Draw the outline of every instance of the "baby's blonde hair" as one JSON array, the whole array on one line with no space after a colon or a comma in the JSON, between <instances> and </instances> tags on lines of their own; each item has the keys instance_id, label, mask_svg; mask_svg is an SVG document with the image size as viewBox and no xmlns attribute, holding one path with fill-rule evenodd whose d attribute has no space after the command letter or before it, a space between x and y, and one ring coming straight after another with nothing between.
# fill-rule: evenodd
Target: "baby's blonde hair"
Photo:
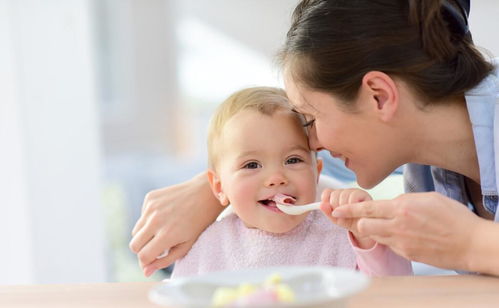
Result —
<instances>
[{"instance_id":1,"label":"baby's blonde hair","mask_svg":"<svg viewBox=\"0 0 499 308\"><path fill-rule=\"evenodd\" d=\"M276 110L292 110L284 90L278 88L268 87L254 87L244 89L236 92L226 99L216 110L210 121L208 129L208 163L210 168L215 169L218 157L217 149L222 132L225 125L233 116L244 110L254 110L266 115L273 115ZM296 115L299 120L299 114L296 114Z\"/></svg>"}]
</instances>

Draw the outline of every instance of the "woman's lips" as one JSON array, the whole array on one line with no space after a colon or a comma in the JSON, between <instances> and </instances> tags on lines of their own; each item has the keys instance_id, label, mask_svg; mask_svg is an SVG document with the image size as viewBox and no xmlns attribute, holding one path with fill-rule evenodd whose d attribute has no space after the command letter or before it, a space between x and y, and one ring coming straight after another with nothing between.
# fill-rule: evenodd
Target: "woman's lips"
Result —
<instances>
[{"instance_id":1,"label":"woman's lips","mask_svg":"<svg viewBox=\"0 0 499 308\"><path fill-rule=\"evenodd\" d=\"M330 152L330 155L335 158L340 158L342 155L338 153L332 152Z\"/></svg>"},{"instance_id":2,"label":"woman's lips","mask_svg":"<svg viewBox=\"0 0 499 308\"><path fill-rule=\"evenodd\" d=\"M347 167L348 169L349 163L349 159L346 157L338 153L332 152L330 152L330 155L335 158L341 159L344 163L345 167Z\"/></svg>"}]
</instances>

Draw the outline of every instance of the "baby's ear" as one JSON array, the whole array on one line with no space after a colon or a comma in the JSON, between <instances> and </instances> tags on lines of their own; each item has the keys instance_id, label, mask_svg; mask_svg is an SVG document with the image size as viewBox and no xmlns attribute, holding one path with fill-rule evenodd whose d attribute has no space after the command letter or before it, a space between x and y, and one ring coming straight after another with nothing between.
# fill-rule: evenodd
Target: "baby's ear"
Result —
<instances>
[{"instance_id":1,"label":"baby's ear","mask_svg":"<svg viewBox=\"0 0 499 308\"><path fill-rule=\"evenodd\" d=\"M321 172L323 168L323 162L322 158L318 157L316 158L317 160L317 181L319 181L319 177Z\"/></svg>"},{"instance_id":2,"label":"baby's ear","mask_svg":"<svg viewBox=\"0 0 499 308\"><path fill-rule=\"evenodd\" d=\"M223 191L222 184L220 179L216 172L214 170L208 169L207 174L211 189L215 196L219 201L222 206L226 206L230 203L227 197Z\"/></svg>"}]
</instances>

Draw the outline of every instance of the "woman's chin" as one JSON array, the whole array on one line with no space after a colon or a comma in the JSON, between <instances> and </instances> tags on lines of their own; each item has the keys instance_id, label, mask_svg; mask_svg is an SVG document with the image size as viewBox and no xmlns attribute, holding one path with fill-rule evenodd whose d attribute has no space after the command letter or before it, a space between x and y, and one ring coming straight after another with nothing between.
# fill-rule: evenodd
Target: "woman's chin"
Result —
<instances>
[{"instance_id":1,"label":"woman's chin","mask_svg":"<svg viewBox=\"0 0 499 308\"><path fill-rule=\"evenodd\" d=\"M374 187L384 180L384 178L367 177L357 174L357 183L361 188L366 189L370 189Z\"/></svg>"}]
</instances>

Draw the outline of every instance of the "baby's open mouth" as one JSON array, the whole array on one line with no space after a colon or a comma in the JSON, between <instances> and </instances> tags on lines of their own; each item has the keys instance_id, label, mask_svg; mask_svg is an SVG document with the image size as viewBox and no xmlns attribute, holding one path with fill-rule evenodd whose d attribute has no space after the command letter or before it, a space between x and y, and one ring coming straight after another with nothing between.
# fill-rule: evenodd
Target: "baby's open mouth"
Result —
<instances>
[{"instance_id":1,"label":"baby's open mouth","mask_svg":"<svg viewBox=\"0 0 499 308\"><path fill-rule=\"evenodd\" d=\"M263 204L261 205L272 207L276 207L275 203L276 202L271 199L266 199L262 200L259 200L258 203Z\"/></svg>"},{"instance_id":2,"label":"baby's open mouth","mask_svg":"<svg viewBox=\"0 0 499 308\"><path fill-rule=\"evenodd\" d=\"M296 200L296 198L292 196L281 194L279 193L272 197L272 198L260 200L257 202L264 206L273 207L277 208L276 206L276 202L283 204L294 204Z\"/></svg>"}]
</instances>

